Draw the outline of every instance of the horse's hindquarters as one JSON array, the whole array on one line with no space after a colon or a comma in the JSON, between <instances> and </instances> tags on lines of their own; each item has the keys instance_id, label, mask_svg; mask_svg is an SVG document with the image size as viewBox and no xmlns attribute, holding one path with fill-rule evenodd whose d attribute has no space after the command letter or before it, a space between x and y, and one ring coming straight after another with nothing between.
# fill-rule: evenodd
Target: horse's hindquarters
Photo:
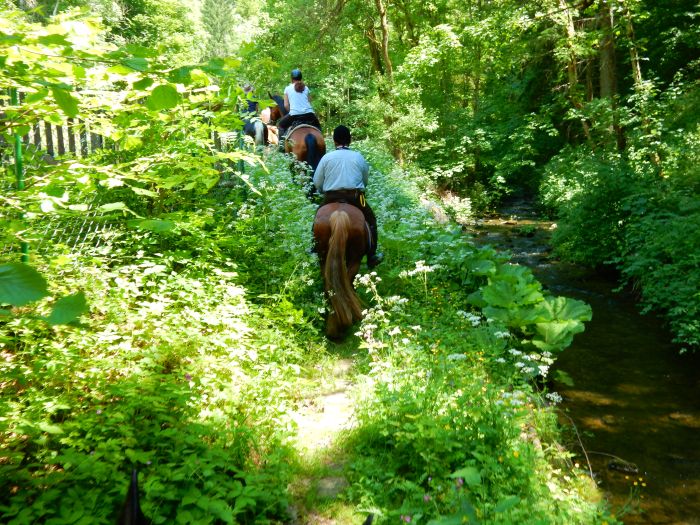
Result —
<instances>
[{"instance_id":1,"label":"horse's hindquarters","mask_svg":"<svg viewBox=\"0 0 700 525\"><path fill-rule=\"evenodd\" d=\"M346 329L361 318L361 305L353 287L353 281L367 248L365 222L364 216L360 210L354 206L343 203L333 203L320 207L314 222L314 235L321 263L326 292L331 303L332 311L328 317L327 334L331 337L341 337Z\"/></svg>"}]
</instances>

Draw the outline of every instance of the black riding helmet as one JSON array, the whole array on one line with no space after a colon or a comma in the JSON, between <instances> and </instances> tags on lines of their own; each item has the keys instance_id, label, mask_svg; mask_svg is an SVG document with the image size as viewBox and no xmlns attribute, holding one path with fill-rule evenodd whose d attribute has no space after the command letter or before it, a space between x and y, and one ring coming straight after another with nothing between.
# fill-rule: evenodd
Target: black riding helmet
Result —
<instances>
[{"instance_id":1,"label":"black riding helmet","mask_svg":"<svg viewBox=\"0 0 700 525\"><path fill-rule=\"evenodd\" d=\"M302 80L302 74L300 70L296 68L291 71L291 76L292 80Z\"/></svg>"}]
</instances>

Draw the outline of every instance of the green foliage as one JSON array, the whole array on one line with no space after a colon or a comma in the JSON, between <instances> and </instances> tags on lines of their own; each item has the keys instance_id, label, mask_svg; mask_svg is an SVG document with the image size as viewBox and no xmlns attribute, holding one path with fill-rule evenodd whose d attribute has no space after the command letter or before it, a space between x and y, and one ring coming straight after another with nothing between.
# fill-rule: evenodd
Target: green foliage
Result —
<instances>
[{"instance_id":1,"label":"green foliage","mask_svg":"<svg viewBox=\"0 0 700 525\"><path fill-rule=\"evenodd\" d=\"M622 246L624 225L629 216L622 203L634 190L637 179L625 161L616 156L594 155L589 152L569 150L556 157L548 164L545 178L543 179L541 195L545 206L555 209L559 220L553 238L558 253L570 260L594 266L609 263L612 254L618 253Z\"/></svg>"},{"instance_id":2,"label":"green foliage","mask_svg":"<svg viewBox=\"0 0 700 525\"><path fill-rule=\"evenodd\" d=\"M527 268L508 264L506 258L489 248L475 249L453 226L437 227L417 203L420 193L414 182L369 144L360 145L377 170L369 189L383 188L382 194L371 193L370 200L382 219L382 243L394 267L377 276L368 273L357 280L364 297L372 301L357 333L368 355L357 424L343 447L351 452L351 485L346 497L385 520L441 524L471 522L500 523L597 523L605 514L589 506L573 512L569 506L586 483L577 476L574 486L560 487L561 479L552 465L566 460L555 453L556 447L540 447L522 433L534 423L540 436L555 434L555 418L549 417L530 380L546 375L553 360L551 350L562 350L590 317L590 308L579 301L547 296ZM480 297L478 310L469 311L470 298Z\"/></svg>"},{"instance_id":3,"label":"green foliage","mask_svg":"<svg viewBox=\"0 0 700 525\"><path fill-rule=\"evenodd\" d=\"M651 87L633 97L634 106L626 115L627 122L636 128L629 135L626 155L603 151L591 152L582 148L566 150L548 164L541 190L543 202L557 213L559 220L553 239L558 253L570 260L590 265L614 265L626 281L640 290L643 312L658 312L666 317L677 341L687 348L698 347L697 302L696 292L700 283L697 268L698 239L695 234L699 213L697 161L700 157L697 117L697 85L680 80L663 95Z\"/></svg>"}]
</instances>

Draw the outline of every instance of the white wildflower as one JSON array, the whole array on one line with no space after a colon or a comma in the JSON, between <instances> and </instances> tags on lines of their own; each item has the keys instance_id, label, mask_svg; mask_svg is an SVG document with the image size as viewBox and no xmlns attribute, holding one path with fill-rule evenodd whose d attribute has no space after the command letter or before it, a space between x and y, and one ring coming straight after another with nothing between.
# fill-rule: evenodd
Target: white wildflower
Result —
<instances>
[{"instance_id":1,"label":"white wildflower","mask_svg":"<svg viewBox=\"0 0 700 525\"><path fill-rule=\"evenodd\" d=\"M563 398L562 399L561 395L556 392L550 392L552 393L547 393L545 397L555 404L562 402Z\"/></svg>"}]
</instances>

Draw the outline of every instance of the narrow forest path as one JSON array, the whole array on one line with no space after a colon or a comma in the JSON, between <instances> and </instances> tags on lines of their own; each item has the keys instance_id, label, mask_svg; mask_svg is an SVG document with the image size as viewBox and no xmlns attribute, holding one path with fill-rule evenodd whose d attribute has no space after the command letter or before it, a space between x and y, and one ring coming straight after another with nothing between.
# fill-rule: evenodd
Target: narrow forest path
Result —
<instances>
[{"instance_id":1,"label":"narrow forest path","mask_svg":"<svg viewBox=\"0 0 700 525\"><path fill-rule=\"evenodd\" d=\"M340 441L345 431L352 429L354 425L354 410L357 385L354 378L355 359L341 356L325 364L322 378L303 399L290 415L296 426L295 446L302 464L301 475L290 487L291 498L290 509L291 525L322 525L360 523L361 519L354 515L354 509L337 498L349 487L345 472L347 466Z\"/></svg>"}]
</instances>

